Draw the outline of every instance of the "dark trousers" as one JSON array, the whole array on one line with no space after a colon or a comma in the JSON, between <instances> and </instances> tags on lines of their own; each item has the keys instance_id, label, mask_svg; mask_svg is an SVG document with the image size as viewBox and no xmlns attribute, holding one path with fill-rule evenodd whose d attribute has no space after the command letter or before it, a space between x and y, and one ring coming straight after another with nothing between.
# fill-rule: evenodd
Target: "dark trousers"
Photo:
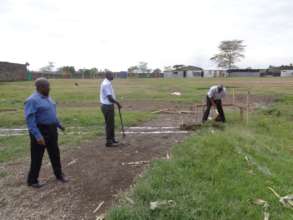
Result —
<instances>
[{"instance_id":1,"label":"dark trousers","mask_svg":"<svg viewBox=\"0 0 293 220\"><path fill-rule=\"evenodd\" d=\"M60 153L58 143L58 134L56 125L38 125L38 127L45 141L46 145L44 146L38 144L36 138L31 134L30 133L31 147L31 161L30 170L28 176L28 180L27 180L29 184L37 183L38 181L39 174L42 163L42 159L46 148L53 168L53 170L56 177L56 178L60 178L62 175L62 171L60 157Z\"/></svg>"},{"instance_id":2,"label":"dark trousers","mask_svg":"<svg viewBox=\"0 0 293 220\"><path fill-rule=\"evenodd\" d=\"M104 116L105 122L105 127L106 137L107 143L112 143L112 142L115 138L115 118L114 105L102 105L101 108L102 111Z\"/></svg>"},{"instance_id":3,"label":"dark trousers","mask_svg":"<svg viewBox=\"0 0 293 220\"><path fill-rule=\"evenodd\" d=\"M220 100L214 100L215 104L216 104L217 110L219 114L219 120L223 122L227 121L225 119L225 117L224 112L222 106L222 101ZM207 96L206 102L207 107L203 116L202 122L203 120L203 122L207 120L209 115L212 104L212 103L211 99Z\"/></svg>"}]
</instances>

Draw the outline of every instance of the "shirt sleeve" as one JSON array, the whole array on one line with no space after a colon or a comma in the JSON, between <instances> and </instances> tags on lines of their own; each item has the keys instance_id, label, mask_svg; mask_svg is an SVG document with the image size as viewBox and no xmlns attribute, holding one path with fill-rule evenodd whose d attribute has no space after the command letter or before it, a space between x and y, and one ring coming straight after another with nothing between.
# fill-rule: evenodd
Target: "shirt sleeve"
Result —
<instances>
[{"instance_id":1,"label":"shirt sleeve","mask_svg":"<svg viewBox=\"0 0 293 220\"><path fill-rule=\"evenodd\" d=\"M214 88L213 87L209 89L208 94L207 94L209 98L213 98L213 97L215 93Z\"/></svg>"},{"instance_id":2,"label":"shirt sleeve","mask_svg":"<svg viewBox=\"0 0 293 220\"><path fill-rule=\"evenodd\" d=\"M110 84L106 85L105 85L103 89L103 92L106 97L110 95L112 96L112 88Z\"/></svg>"},{"instance_id":3,"label":"shirt sleeve","mask_svg":"<svg viewBox=\"0 0 293 220\"><path fill-rule=\"evenodd\" d=\"M42 136L39 129L38 129L36 121L36 108L34 100L27 100L25 103L25 105L24 112L27 125L28 128L30 133L38 140L39 140L43 137Z\"/></svg>"}]
</instances>

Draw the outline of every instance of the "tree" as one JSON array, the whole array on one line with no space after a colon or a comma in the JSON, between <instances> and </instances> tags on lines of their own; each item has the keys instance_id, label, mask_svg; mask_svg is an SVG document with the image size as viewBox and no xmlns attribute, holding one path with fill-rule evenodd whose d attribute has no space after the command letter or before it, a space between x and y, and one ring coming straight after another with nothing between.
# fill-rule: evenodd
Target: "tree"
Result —
<instances>
[{"instance_id":1,"label":"tree","mask_svg":"<svg viewBox=\"0 0 293 220\"><path fill-rule=\"evenodd\" d=\"M48 65L41 68L40 67L40 71L46 73L53 72L54 66L54 62L50 62L52 61L48 62Z\"/></svg>"},{"instance_id":2,"label":"tree","mask_svg":"<svg viewBox=\"0 0 293 220\"><path fill-rule=\"evenodd\" d=\"M165 72L170 71L174 70L173 69L173 67L171 66L165 66L164 69Z\"/></svg>"},{"instance_id":3,"label":"tree","mask_svg":"<svg viewBox=\"0 0 293 220\"><path fill-rule=\"evenodd\" d=\"M64 66L60 68L61 72L65 75L72 75L76 73L74 66Z\"/></svg>"},{"instance_id":4,"label":"tree","mask_svg":"<svg viewBox=\"0 0 293 220\"><path fill-rule=\"evenodd\" d=\"M161 73L162 73L161 69L157 68L153 70L152 73L155 77L160 77Z\"/></svg>"},{"instance_id":5,"label":"tree","mask_svg":"<svg viewBox=\"0 0 293 220\"><path fill-rule=\"evenodd\" d=\"M151 71L151 69L148 69L148 63L146 62L139 62L138 65L129 67L128 70L129 73L150 73Z\"/></svg>"},{"instance_id":6,"label":"tree","mask_svg":"<svg viewBox=\"0 0 293 220\"><path fill-rule=\"evenodd\" d=\"M137 73L139 70L138 66L132 66L128 68L128 72L131 73Z\"/></svg>"},{"instance_id":7,"label":"tree","mask_svg":"<svg viewBox=\"0 0 293 220\"><path fill-rule=\"evenodd\" d=\"M151 71L151 69L148 69L148 63L146 62L139 62L138 67L142 73L150 73Z\"/></svg>"},{"instance_id":8,"label":"tree","mask_svg":"<svg viewBox=\"0 0 293 220\"><path fill-rule=\"evenodd\" d=\"M156 74L161 74L162 73L161 69L157 68L153 70L153 73Z\"/></svg>"},{"instance_id":9,"label":"tree","mask_svg":"<svg viewBox=\"0 0 293 220\"><path fill-rule=\"evenodd\" d=\"M237 62L241 61L241 59L245 57L243 53L245 49L246 46L244 45L242 40L233 40L229 41L222 41L219 46L219 53L212 57L211 60L217 63L218 67L222 68L226 68L230 69L232 68L236 68L238 67L234 64Z\"/></svg>"}]
</instances>

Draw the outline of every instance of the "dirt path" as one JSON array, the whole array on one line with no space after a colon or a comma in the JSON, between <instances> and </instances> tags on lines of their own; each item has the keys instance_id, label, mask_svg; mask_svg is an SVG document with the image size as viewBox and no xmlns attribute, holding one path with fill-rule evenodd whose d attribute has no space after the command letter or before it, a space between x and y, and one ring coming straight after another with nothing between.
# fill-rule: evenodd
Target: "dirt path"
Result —
<instances>
[{"instance_id":1,"label":"dirt path","mask_svg":"<svg viewBox=\"0 0 293 220\"><path fill-rule=\"evenodd\" d=\"M170 134L130 134L124 139L122 145L116 148L105 148L103 138L98 138L94 141L90 143L82 145L79 149L63 152L62 159L65 174L70 178L70 182L66 184L57 183L52 175L51 168L47 161L43 163L40 180L44 180L48 183L44 188L38 189L31 189L25 185L25 177L28 167L29 161L25 161L6 165L0 169L3 169L10 174L6 177L0 178L0 219L96 219L97 215L102 213L112 205L117 194L128 189L130 185L134 183L135 179L145 168L146 164L137 166L128 165L127 162L144 161L148 161L165 157L171 146L183 140L188 134L174 132ZM178 127L180 123L191 116L186 115L159 115L157 119L148 122L139 126L166 127ZM105 202L101 209L96 213L93 212L102 200Z\"/></svg>"}]
</instances>

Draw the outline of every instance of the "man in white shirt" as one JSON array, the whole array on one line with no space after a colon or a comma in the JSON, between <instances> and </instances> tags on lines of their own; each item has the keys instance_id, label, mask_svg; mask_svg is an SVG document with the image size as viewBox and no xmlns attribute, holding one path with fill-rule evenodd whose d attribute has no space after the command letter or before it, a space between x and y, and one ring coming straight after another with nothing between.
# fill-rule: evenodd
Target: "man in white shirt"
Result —
<instances>
[{"instance_id":1,"label":"man in white shirt","mask_svg":"<svg viewBox=\"0 0 293 220\"><path fill-rule=\"evenodd\" d=\"M219 114L219 118L218 119L223 122L226 122L224 112L222 106L222 98L224 98L226 94L226 90L223 85L213 85L215 86L210 87L209 91L208 91L206 100L207 104L206 103L207 107L203 116L202 122L203 121L204 123L208 118L210 111L210 110L212 106L216 106Z\"/></svg>"},{"instance_id":2,"label":"man in white shirt","mask_svg":"<svg viewBox=\"0 0 293 220\"><path fill-rule=\"evenodd\" d=\"M100 89L100 97L101 109L104 116L105 121L106 141L106 147L110 147L115 146L119 143L115 140L115 117L114 104L116 104L118 108L123 108L117 100L116 102L116 98L114 90L111 82L114 78L112 72L106 72L106 77L101 84Z\"/></svg>"}]
</instances>

